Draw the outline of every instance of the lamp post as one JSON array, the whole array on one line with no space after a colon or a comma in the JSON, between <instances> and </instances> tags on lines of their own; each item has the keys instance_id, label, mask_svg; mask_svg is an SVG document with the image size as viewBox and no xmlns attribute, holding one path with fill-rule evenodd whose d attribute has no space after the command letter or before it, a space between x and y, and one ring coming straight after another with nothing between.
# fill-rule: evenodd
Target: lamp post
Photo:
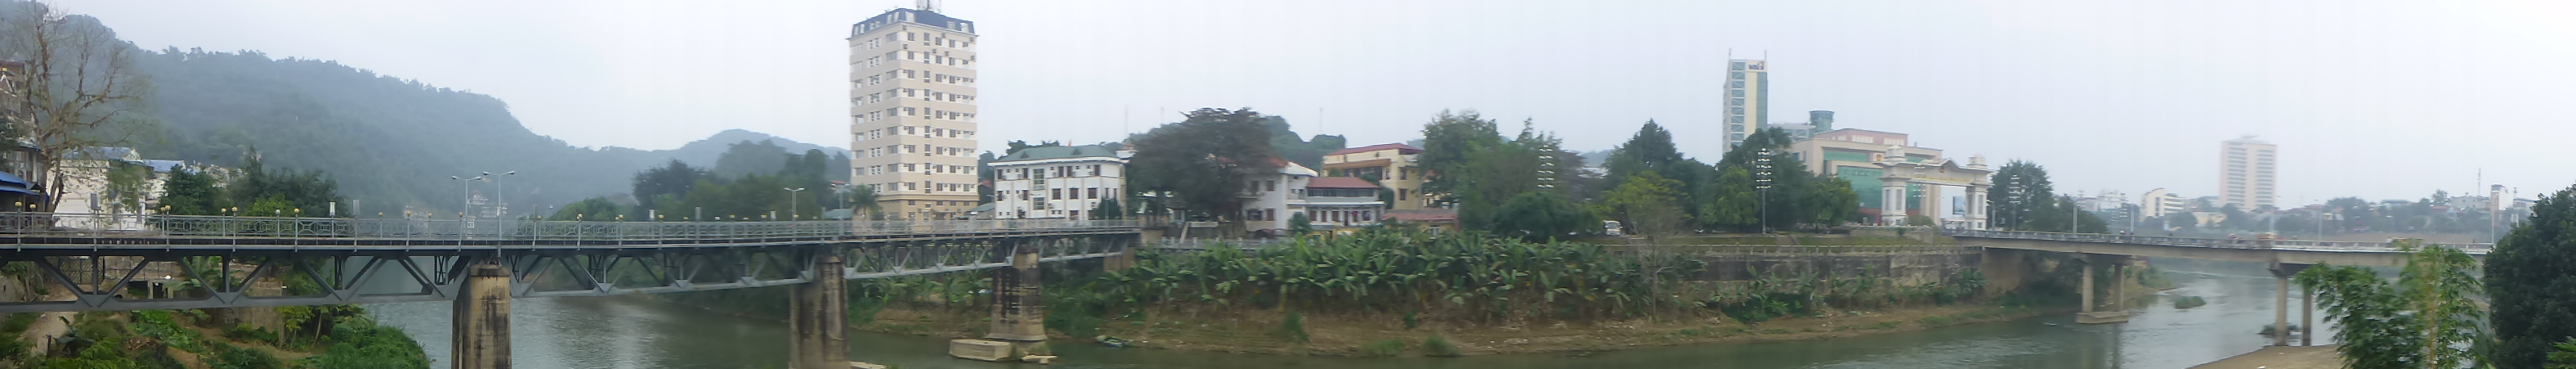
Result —
<instances>
[{"instance_id":1,"label":"lamp post","mask_svg":"<svg viewBox=\"0 0 2576 369\"><path fill-rule=\"evenodd\" d=\"M799 218L798 208L799 207L796 201L796 197L799 192L806 190L806 188L798 187L800 188L782 188L789 193L790 201L788 204L790 207L790 218L791 220Z\"/></svg>"}]
</instances>

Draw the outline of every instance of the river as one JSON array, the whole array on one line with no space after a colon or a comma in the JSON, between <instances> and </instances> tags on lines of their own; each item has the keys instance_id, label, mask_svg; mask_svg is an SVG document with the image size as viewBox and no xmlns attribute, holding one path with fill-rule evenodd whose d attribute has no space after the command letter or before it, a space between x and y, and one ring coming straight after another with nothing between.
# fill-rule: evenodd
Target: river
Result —
<instances>
[{"instance_id":1,"label":"river","mask_svg":"<svg viewBox=\"0 0 2576 369\"><path fill-rule=\"evenodd\" d=\"M1347 358L1189 352L1146 349L1114 349L1062 341L1055 348L1066 362L1054 368L1333 368L1337 369L1448 368L1499 369L1607 367L1646 368L2149 368L2184 368L2260 349L2269 339L2253 333L2272 319L2274 280L2246 267L2212 273L2169 273L2179 287L2160 296L2196 295L2207 299L2209 306L2175 310L2166 300L2132 309L2133 320L2121 325L2076 325L2069 314L1832 340L1664 347L1599 353L1582 358L1565 354L1482 355L1458 358ZM634 368L714 369L784 368L787 334L782 321L741 318L642 298L556 298L513 301L513 354L517 367L545 369ZM853 360L899 365L904 368L1039 368L1035 365L985 363L946 357L946 340L918 336L855 332L849 334ZM423 344L437 367L444 367L449 344L448 302L375 304L368 308L381 322L403 328ZM2319 329L2320 344L2332 333Z\"/></svg>"}]
</instances>

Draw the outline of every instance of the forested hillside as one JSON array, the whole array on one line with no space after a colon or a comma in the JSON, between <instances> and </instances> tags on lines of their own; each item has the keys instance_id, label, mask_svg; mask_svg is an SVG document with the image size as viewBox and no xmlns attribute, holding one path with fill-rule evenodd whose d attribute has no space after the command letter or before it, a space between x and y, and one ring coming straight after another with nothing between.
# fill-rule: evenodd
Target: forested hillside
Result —
<instances>
[{"instance_id":1,"label":"forested hillside","mask_svg":"<svg viewBox=\"0 0 2576 369\"><path fill-rule=\"evenodd\" d=\"M730 143L777 139L781 146L800 152L817 146L734 129L675 150L649 151L615 147L597 149L581 148L531 132L510 115L507 104L493 97L380 74L330 61L293 58L273 58L258 52L211 52L171 49L142 54L137 63L158 87L155 104L167 133L157 142L140 143L149 157L239 165L254 148L270 166L324 171L340 181L345 196L366 202L365 213L400 212L399 204L454 212L466 186L447 177L516 171L520 174L503 178L500 188L518 210L628 191L627 179L638 171L675 159L709 166ZM818 147L834 154L843 151L836 147Z\"/></svg>"}]
</instances>

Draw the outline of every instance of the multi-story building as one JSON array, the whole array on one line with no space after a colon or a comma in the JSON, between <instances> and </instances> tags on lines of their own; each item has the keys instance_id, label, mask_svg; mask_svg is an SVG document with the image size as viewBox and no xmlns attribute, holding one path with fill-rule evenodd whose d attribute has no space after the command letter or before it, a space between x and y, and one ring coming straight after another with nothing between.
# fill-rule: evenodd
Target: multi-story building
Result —
<instances>
[{"instance_id":1,"label":"multi-story building","mask_svg":"<svg viewBox=\"0 0 2576 369\"><path fill-rule=\"evenodd\" d=\"M1118 201L1123 209L1133 206L1123 199L1123 166L1134 151L1114 150L1101 144L1069 147L1053 146L1028 148L997 159L991 164L995 171L995 201L989 217L995 219L1099 219L1104 217L1097 211L1102 201Z\"/></svg>"},{"instance_id":2,"label":"multi-story building","mask_svg":"<svg viewBox=\"0 0 2576 369\"><path fill-rule=\"evenodd\" d=\"M978 206L976 75L976 33L972 22L920 9L895 9L855 24L846 43L849 49L853 184L872 188L878 195L881 208L899 218L946 218Z\"/></svg>"},{"instance_id":3,"label":"multi-story building","mask_svg":"<svg viewBox=\"0 0 2576 369\"><path fill-rule=\"evenodd\" d=\"M1426 208L1433 199L1420 193L1425 171L1416 161L1421 149L1401 143L1391 143L1339 150L1325 155L1322 162L1325 174L1329 176L1345 177L1376 178L1380 186L1394 192L1394 210L1414 210Z\"/></svg>"},{"instance_id":4,"label":"multi-story building","mask_svg":"<svg viewBox=\"0 0 2576 369\"><path fill-rule=\"evenodd\" d=\"M2162 217L2174 213L2190 210L2184 198L2163 188L2157 188L2144 193L2140 198L2140 212L2143 217Z\"/></svg>"},{"instance_id":5,"label":"multi-story building","mask_svg":"<svg viewBox=\"0 0 2576 369\"><path fill-rule=\"evenodd\" d=\"M1767 60L1730 59L1725 90L1724 116L1726 149L1731 150L1742 142L1750 135L1758 131L1769 118L1767 114Z\"/></svg>"},{"instance_id":6,"label":"multi-story building","mask_svg":"<svg viewBox=\"0 0 2576 369\"><path fill-rule=\"evenodd\" d=\"M2219 189L2222 195L2218 206L2234 206L2247 210L2275 206L2275 195L2276 145L2248 136L2226 141L2222 144Z\"/></svg>"}]
</instances>

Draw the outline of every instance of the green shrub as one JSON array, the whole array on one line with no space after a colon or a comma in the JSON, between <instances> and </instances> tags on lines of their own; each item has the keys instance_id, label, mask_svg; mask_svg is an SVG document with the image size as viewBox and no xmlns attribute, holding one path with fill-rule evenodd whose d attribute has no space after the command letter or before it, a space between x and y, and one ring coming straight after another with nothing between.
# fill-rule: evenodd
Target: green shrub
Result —
<instances>
[{"instance_id":1,"label":"green shrub","mask_svg":"<svg viewBox=\"0 0 2576 369\"><path fill-rule=\"evenodd\" d=\"M1362 352L1368 356L1395 356L1404 352L1407 348L1407 344L1405 341L1396 339L1389 339L1368 344L1361 347Z\"/></svg>"},{"instance_id":2,"label":"green shrub","mask_svg":"<svg viewBox=\"0 0 2576 369\"><path fill-rule=\"evenodd\" d=\"M1279 333L1280 337L1295 342L1303 343L1309 341L1309 336L1303 324L1302 314L1294 312L1292 312L1287 315L1280 328Z\"/></svg>"},{"instance_id":3,"label":"green shrub","mask_svg":"<svg viewBox=\"0 0 2576 369\"><path fill-rule=\"evenodd\" d=\"M2182 296L2174 300L2173 304L2176 309L2185 309L2203 306L2207 304L2204 298L2196 296Z\"/></svg>"},{"instance_id":4,"label":"green shrub","mask_svg":"<svg viewBox=\"0 0 2576 369\"><path fill-rule=\"evenodd\" d=\"M1424 339L1422 346L1426 355L1438 357L1454 357L1463 355L1462 350L1458 347L1450 342L1442 335L1435 334Z\"/></svg>"}]
</instances>

